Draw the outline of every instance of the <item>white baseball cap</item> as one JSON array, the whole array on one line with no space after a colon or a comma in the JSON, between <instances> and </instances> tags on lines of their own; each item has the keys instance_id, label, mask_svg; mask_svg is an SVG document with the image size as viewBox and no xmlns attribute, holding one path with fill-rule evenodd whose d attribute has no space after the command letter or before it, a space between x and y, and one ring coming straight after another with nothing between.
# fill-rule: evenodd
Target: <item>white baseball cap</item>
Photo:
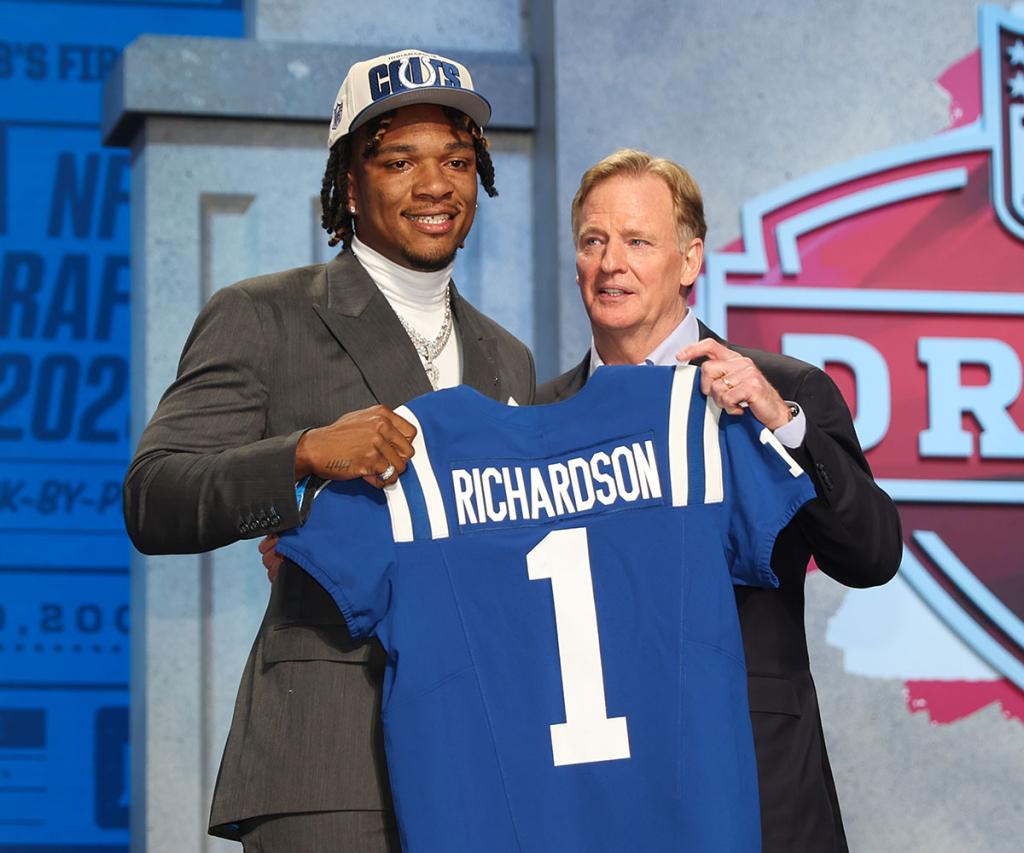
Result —
<instances>
[{"instance_id":1,"label":"white baseball cap","mask_svg":"<svg viewBox=\"0 0 1024 853\"><path fill-rule=\"evenodd\" d=\"M355 63L350 68L338 92L333 109L328 141L329 150L341 138L382 113L411 104L423 103L454 107L467 115L482 128L491 117L491 107L487 100L475 91L469 70L462 64L446 57L421 51L407 49Z\"/></svg>"}]
</instances>

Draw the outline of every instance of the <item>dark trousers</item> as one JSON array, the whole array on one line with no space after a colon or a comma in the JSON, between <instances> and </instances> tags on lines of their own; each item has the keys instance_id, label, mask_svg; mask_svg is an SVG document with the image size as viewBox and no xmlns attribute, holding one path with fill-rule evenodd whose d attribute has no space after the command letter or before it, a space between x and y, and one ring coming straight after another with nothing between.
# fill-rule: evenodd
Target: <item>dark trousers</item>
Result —
<instances>
[{"instance_id":1,"label":"dark trousers","mask_svg":"<svg viewBox=\"0 0 1024 853\"><path fill-rule=\"evenodd\" d=\"M400 853L399 835L392 813L379 811L334 811L263 816L243 821L240 826L240 837L244 853Z\"/></svg>"}]
</instances>

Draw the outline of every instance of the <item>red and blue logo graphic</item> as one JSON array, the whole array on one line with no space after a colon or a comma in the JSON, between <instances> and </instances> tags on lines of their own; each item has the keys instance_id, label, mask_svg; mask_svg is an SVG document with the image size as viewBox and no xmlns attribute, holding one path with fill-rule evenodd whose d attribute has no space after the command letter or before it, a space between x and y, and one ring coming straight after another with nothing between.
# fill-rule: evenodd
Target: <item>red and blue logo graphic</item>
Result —
<instances>
[{"instance_id":1,"label":"red and blue logo graphic","mask_svg":"<svg viewBox=\"0 0 1024 853\"><path fill-rule=\"evenodd\" d=\"M1024 504L1024 186L1024 19L990 5L980 9L980 51L953 65L940 81L953 95L951 128L917 144L878 153L806 176L747 203L742 210L742 237L735 244L708 255L699 309L707 324L739 342L786 353L828 369L851 405L858 433L876 477L899 505L906 537L901 576L928 607L995 675L982 705L998 698L1007 714L1024 717L1024 561L1016 538Z\"/></svg>"}]
</instances>

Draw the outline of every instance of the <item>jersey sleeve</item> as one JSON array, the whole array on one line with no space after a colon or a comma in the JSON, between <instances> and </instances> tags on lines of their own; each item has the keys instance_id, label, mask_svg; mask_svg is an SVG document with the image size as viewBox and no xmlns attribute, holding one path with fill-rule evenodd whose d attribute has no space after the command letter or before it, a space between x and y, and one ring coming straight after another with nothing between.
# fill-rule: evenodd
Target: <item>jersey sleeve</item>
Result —
<instances>
[{"instance_id":1,"label":"jersey sleeve","mask_svg":"<svg viewBox=\"0 0 1024 853\"><path fill-rule=\"evenodd\" d=\"M811 479L792 458L773 433L748 412L734 416L722 412L720 420L726 517L726 551L733 582L739 585L777 587L779 582L770 565L772 551L777 535L803 505L816 495Z\"/></svg>"},{"instance_id":2,"label":"jersey sleeve","mask_svg":"<svg viewBox=\"0 0 1024 853\"><path fill-rule=\"evenodd\" d=\"M387 611L390 600L390 586L396 555L389 510L383 490L372 487L361 480L328 483L316 496L304 526L283 532L277 546L277 552L302 567L332 596L344 617L350 633L355 637L370 636Z\"/></svg>"}]
</instances>

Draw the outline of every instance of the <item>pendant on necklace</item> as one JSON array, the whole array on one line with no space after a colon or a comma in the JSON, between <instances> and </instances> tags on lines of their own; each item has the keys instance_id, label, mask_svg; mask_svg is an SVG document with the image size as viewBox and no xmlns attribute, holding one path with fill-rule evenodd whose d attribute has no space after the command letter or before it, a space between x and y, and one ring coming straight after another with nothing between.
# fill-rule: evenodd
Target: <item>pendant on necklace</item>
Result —
<instances>
[{"instance_id":1,"label":"pendant on necklace","mask_svg":"<svg viewBox=\"0 0 1024 853\"><path fill-rule=\"evenodd\" d=\"M435 391L438 388L439 374L438 368L434 365L432 361L428 361L424 363L424 368L431 386Z\"/></svg>"}]
</instances>

